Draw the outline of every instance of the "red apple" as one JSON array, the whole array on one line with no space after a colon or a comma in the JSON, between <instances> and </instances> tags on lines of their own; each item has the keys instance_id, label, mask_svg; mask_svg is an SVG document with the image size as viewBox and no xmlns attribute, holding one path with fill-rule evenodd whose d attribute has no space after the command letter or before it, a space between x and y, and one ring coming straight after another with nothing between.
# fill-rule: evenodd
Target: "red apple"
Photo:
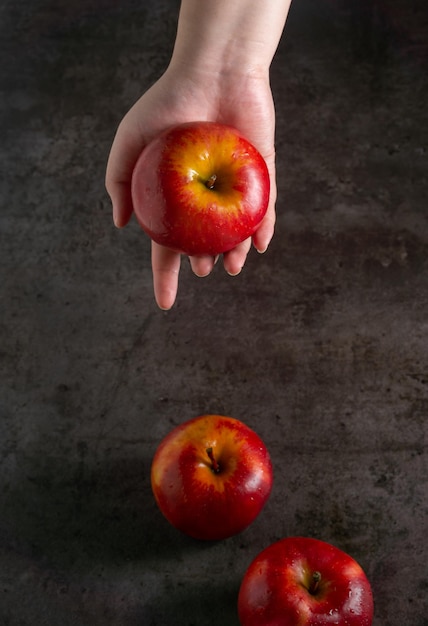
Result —
<instances>
[{"instance_id":1,"label":"red apple","mask_svg":"<svg viewBox=\"0 0 428 626\"><path fill-rule=\"evenodd\" d=\"M262 156L239 132L231 127L209 122L194 122L173 127L153 139L143 150L135 166L132 181L132 196L135 215L143 230L157 243L188 255L215 255L228 251L253 234L266 213L269 197L269 178L267 166Z\"/></svg>"},{"instance_id":2,"label":"red apple","mask_svg":"<svg viewBox=\"0 0 428 626\"><path fill-rule=\"evenodd\" d=\"M373 599L370 584L360 565L350 556L333 545L313 538L297 537L289 537L274 543L260 553L253 561L246 572L241 584L238 600L238 610L241 626L339 626L371 626L373 616Z\"/></svg>"},{"instance_id":3,"label":"red apple","mask_svg":"<svg viewBox=\"0 0 428 626\"><path fill-rule=\"evenodd\" d=\"M202 415L177 426L161 442L152 461L151 476L152 489L159 508L170 523L181 531L197 539L210 540L224 539L240 532L256 518L270 495L273 477L270 456L263 442L255 432L239 420L229 417L217 415Z\"/></svg>"}]
</instances>

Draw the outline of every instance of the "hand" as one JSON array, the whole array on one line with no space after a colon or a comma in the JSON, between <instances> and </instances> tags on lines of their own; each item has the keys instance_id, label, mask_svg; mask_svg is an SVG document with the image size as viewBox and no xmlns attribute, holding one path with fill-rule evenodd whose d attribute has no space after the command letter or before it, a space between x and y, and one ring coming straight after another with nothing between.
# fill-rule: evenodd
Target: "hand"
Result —
<instances>
[{"instance_id":1,"label":"hand","mask_svg":"<svg viewBox=\"0 0 428 626\"><path fill-rule=\"evenodd\" d=\"M274 232L276 191L275 176L274 126L274 109L268 75L252 75L201 73L189 70L170 67L156 84L138 100L121 122L112 146L107 168L106 187L113 203L113 215L116 226L122 227L127 224L132 214L131 183L132 172L139 154L151 139L166 128L183 122L204 120L218 122L234 126L256 146L265 159L269 169L271 181L271 195L267 214L251 239L258 252L265 252ZM179 254L152 242L152 263L155 298L160 308L169 309L175 301L181 260ZM225 270L233 276L241 271L252 242L248 239L223 255ZM216 260L208 256L190 257L191 268L197 276L205 276L210 273Z\"/></svg>"},{"instance_id":2,"label":"hand","mask_svg":"<svg viewBox=\"0 0 428 626\"><path fill-rule=\"evenodd\" d=\"M252 237L253 245L261 252L266 250L274 231L276 193L274 135L275 113L269 82L269 69L283 30L290 6L291 0L276 0L267 6L259 0L220 0L204 3L202 11L200 0L181 0L176 40L170 64L164 75L133 107L121 122L112 146L106 172L106 187L112 199L114 220L118 227L124 226L129 220L133 211L131 193L131 180L133 169L140 153L153 137L170 126L191 121L210 121L231 125L241 132L259 151L265 159L270 173L271 185L270 203L264 219ZM169 309L174 303L177 291L180 257L176 252L152 243L152 262L155 298L160 308ZM223 255L225 270L232 275L238 274L244 265L251 243L249 239ZM205 276L210 273L216 260L208 256L190 257L191 266L196 275Z\"/></svg>"}]
</instances>

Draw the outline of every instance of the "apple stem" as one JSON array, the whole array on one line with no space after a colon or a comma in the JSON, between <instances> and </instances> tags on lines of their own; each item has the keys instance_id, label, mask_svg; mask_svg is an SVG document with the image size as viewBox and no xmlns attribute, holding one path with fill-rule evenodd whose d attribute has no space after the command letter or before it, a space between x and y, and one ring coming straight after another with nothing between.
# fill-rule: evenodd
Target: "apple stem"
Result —
<instances>
[{"instance_id":1,"label":"apple stem","mask_svg":"<svg viewBox=\"0 0 428 626\"><path fill-rule=\"evenodd\" d=\"M212 469L214 473L218 474L220 471L220 467L217 461L214 456L212 447L210 447L206 449L207 454L211 461L212 465Z\"/></svg>"},{"instance_id":2,"label":"apple stem","mask_svg":"<svg viewBox=\"0 0 428 626\"><path fill-rule=\"evenodd\" d=\"M318 590L321 579L321 574L319 571L315 571L312 575L312 579L309 588L309 593L313 595L315 595Z\"/></svg>"},{"instance_id":3,"label":"apple stem","mask_svg":"<svg viewBox=\"0 0 428 626\"><path fill-rule=\"evenodd\" d=\"M216 174L212 174L209 179L205 182L207 188L211 190L214 189L215 181L216 183L217 176Z\"/></svg>"}]
</instances>

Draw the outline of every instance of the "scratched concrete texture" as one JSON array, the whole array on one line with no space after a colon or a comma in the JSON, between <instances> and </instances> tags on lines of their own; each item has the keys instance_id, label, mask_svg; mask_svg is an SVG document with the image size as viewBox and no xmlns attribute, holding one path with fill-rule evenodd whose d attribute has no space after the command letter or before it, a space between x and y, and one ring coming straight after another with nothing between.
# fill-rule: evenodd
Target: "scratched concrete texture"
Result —
<instances>
[{"instance_id":1,"label":"scratched concrete texture","mask_svg":"<svg viewBox=\"0 0 428 626\"><path fill-rule=\"evenodd\" d=\"M122 232L114 228L104 182L105 163L117 124L131 105L162 73L173 49L178 1L108 0L3 0L0 7L1 97L0 177L1 182L0 429L0 625L5 626L238 626L236 597L244 571L257 553L273 541L291 535L313 536L333 543L359 560L372 584L375 603L374 626L428 626L427 512L428 312L428 15L423 0L295 0L271 72L277 112L278 214L275 238L264 256L252 251L241 275L231 278L219 262L209 278L195 278L184 258L177 303L169 313L156 309L152 294L149 241L134 221ZM255 522L239 535L218 543L195 542L172 528L158 511L150 490L150 463L159 441L176 425L201 413L220 413L242 419L264 439L272 457L276 477L270 501Z\"/></svg>"}]
</instances>

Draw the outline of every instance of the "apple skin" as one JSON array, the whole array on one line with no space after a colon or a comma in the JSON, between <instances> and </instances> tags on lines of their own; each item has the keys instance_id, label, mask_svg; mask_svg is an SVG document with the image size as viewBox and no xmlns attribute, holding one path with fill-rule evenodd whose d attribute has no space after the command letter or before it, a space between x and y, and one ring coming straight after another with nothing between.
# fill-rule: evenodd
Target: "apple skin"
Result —
<instances>
[{"instance_id":1,"label":"apple skin","mask_svg":"<svg viewBox=\"0 0 428 626\"><path fill-rule=\"evenodd\" d=\"M270 181L266 163L256 148L232 127L210 122L192 122L172 127L154 138L143 150L134 168L131 187L134 212L141 227L156 243L187 255L216 255L230 250L253 234L265 215L269 201Z\"/></svg>"},{"instance_id":2,"label":"apple skin","mask_svg":"<svg viewBox=\"0 0 428 626\"><path fill-rule=\"evenodd\" d=\"M270 495L273 479L272 463L265 444L255 432L242 422L234 418L218 415L203 415L192 419L174 428L160 443L153 458L151 472L151 481L154 497L162 513L173 526L191 537L202 540L221 540L241 532L257 517ZM213 459L209 457L210 449Z\"/></svg>"},{"instance_id":3,"label":"apple skin","mask_svg":"<svg viewBox=\"0 0 428 626\"><path fill-rule=\"evenodd\" d=\"M373 597L369 581L359 564L350 556L333 545L316 539L304 537L288 537L269 546L258 555L249 566L242 580L238 598L238 610L241 626L345 626L371 626L373 617ZM317 589L310 590L314 572L319 572L321 576Z\"/></svg>"}]
</instances>

